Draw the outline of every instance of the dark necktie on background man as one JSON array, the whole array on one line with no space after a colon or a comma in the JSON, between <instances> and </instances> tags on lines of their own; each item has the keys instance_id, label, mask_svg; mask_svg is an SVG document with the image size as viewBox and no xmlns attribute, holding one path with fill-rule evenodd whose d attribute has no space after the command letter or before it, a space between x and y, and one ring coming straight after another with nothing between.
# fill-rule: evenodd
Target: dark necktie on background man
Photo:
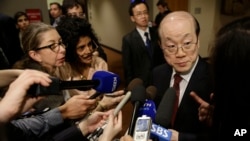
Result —
<instances>
[{"instance_id":1,"label":"dark necktie on background man","mask_svg":"<svg viewBox=\"0 0 250 141\"><path fill-rule=\"evenodd\" d=\"M174 103L173 116L172 114L171 125L173 128L174 124L174 123L176 115L178 108L179 99L180 91L180 86L179 85L182 79L182 78L179 74L175 74L174 77L174 82L173 87L176 91L176 101Z\"/></svg>"},{"instance_id":2,"label":"dark necktie on background man","mask_svg":"<svg viewBox=\"0 0 250 141\"><path fill-rule=\"evenodd\" d=\"M147 50L151 57L152 57L151 44L151 42L149 38L149 33L147 32L145 32L144 35L146 38L146 46Z\"/></svg>"}]
</instances>

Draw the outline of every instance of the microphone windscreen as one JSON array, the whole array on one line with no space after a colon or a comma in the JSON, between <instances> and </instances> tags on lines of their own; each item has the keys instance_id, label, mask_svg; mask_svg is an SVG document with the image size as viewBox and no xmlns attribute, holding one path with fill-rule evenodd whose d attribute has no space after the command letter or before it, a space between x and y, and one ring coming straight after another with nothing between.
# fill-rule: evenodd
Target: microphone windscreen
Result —
<instances>
[{"instance_id":1,"label":"microphone windscreen","mask_svg":"<svg viewBox=\"0 0 250 141\"><path fill-rule=\"evenodd\" d=\"M146 91L144 86L142 85L138 85L134 87L131 92L131 102L134 104L136 102L144 103L146 98L146 94L145 96Z\"/></svg>"},{"instance_id":2,"label":"microphone windscreen","mask_svg":"<svg viewBox=\"0 0 250 141\"><path fill-rule=\"evenodd\" d=\"M127 90L130 91L136 86L139 85L143 85L143 81L139 78L135 78L131 81L130 82L127 87Z\"/></svg>"},{"instance_id":3,"label":"microphone windscreen","mask_svg":"<svg viewBox=\"0 0 250 141\"><path fill-rule=\"evenodd\" d=\"M105 71L96 71L93 76L92 80L97 80L101 83L95 87L94 88L97 92L104 93L111 93L115 91L118 87L120 83L120 77L118 75L111 72Z\"/></svg>"},{"instance_id":4,"label":"microphone windscreen","mask_svg":"<svg viewBox=\"0 0 250 141\"><path fill-rule=\"evenodd\" d=\"M157 92L157 88L155 86L151 85L146 88L146 93L147 99L155 100L154 99L155 97Z\"/></svg>"},{"instance_id":5,"label":"microphone windscreen","mask_svg":"<svg viewBox=\"0 0 250 141\"><path fill-rule=\"evenodd\" d=\"M165 93L158 107L156 116L155 121L158 124L166 128L169 128L171 121L172 116L173 114L174 104L177 97L176 96L176 92L174 88L170 87Z\"/></svg>"},{"instance_id":6,"label":"microphone windscreen","mask_svg":"<svg viewBox=\"0 0 250 141\"><path fill-rule=\"evenodd\" d=\"M151 117L152 121L155 122L156 111L156 107L154 101L152 100L146 100L143 105L141 108L140 106L139 113L138 117L145 115L149 117Z\"/></svg>"}]
</instances>

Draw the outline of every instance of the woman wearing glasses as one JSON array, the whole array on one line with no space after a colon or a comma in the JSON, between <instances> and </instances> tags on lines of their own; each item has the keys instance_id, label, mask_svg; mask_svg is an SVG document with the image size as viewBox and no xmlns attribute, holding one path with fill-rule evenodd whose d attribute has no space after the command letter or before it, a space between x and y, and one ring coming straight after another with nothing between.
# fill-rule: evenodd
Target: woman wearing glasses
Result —
<instances>
[{"instance_id":1,"label":"woman wearing glasses","mask_svg":"<svg viewBox=\"0 0 250 141\"><path fill-rule=\"evenodd\" d=\"M23 59L19 61L15 64L14 68L21 69L34 69L42 71L54 76L57 69L65 63L65 52L66 54L65 46L62 42L61 36L58 33L55 28L49 25L42 23L31 23L23 33L22 41L24 48L25 55ZM42 111L48 107L52 109L53 108L60 106L59 109L67 113L64 118L75 119L81 118L81 117L85 116L88 111L92 109L95 105L96 100L89 100L87 96L77 96L71 99L65 103L64 96L58 92L58 94L53 94L48 96L44 99L35 105L34 108L37 111ZM61 104L66 103L63 105Z\"/></svg>"}]
</instances>

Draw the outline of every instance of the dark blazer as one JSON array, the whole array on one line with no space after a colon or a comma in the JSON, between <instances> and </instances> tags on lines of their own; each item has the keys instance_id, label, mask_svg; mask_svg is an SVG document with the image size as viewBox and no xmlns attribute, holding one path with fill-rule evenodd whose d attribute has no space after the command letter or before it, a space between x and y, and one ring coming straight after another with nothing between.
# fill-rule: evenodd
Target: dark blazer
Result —
<instances>
[{"instance_id":1,"label":"dark blazer","mask_svg":"<svg viewBox=\"0 0 250 141\"><path fill-rule=\"evenodd\" d=\"M0 13L0 47L1 47L4 54L8 60L9 65L8 68L12 68L11 67L16 61L20 60L23 55L23 52L21 47L20 44L18 32L15 25L14 19L6 15Z\"/></svg>"},{"instance_id":2,"label":"dark blazer","mask_svg":"<svg viewBox=\"0 0 250 141\"><path fill-rule=\"evenodd\" d=\"M143 40L138 31L135 29L131 32L124 36L122 42L122 58L124 71L125 79L125 84L128 85L131 80L135 78L139 78L143 80L146 87L150 82L150 78L152 78L152 69L156 66L166 62L165 61L162 51L159 46L158 43L158 36L157 31L153 30L155 29L150 28L151 46L152 56L152 58L148 52Z\"/></svg>"},{"instance_id":3,"label":"dark blazer","mask_svg":"<svg viewBox=\"0 0 250 141\"><path fill-rule=\"evenodd\" d=\"M174 125L174 127L170 127L180 132L179 137L179 141L184 140L197 140L198 137L202 136L206 136L208 128L203 123L199 122L198 115L198 109L199 105L190 95L190 91L194 91L204 100L209 102L209 98L212 91L212 83L210 73L209 64L204 60L200 57L199 56L199 60L195 69L192 75L185 91L181 102L178 109ZM162 64L164 65L159 66L153 70L153 83L157 88L157 94L155 98L155 102L158 108L159 103L160 103L163 96L169 87L171 79L172 72L173 70L171 66L167 64Z\"/></svg>"},{"instance_id":4,"label":"dark blazer","mask_svg":"<svg viewBox=\"0 0 250 141\"><path fill-rule=\"evenodd\" d=\"M61 129L60 132L52 136L46 138L35 136L32 132L29 134L27 134L24 132L19 128L10 123L8 123L4 126L1 126L0 129L1 133L0 131L0 140L16 141L21 139L24 141L73 141L88 141L87 137L83 136L83 135L77 126L74 125L69 127L65 129Z\"/></svg>"}]
</instances>

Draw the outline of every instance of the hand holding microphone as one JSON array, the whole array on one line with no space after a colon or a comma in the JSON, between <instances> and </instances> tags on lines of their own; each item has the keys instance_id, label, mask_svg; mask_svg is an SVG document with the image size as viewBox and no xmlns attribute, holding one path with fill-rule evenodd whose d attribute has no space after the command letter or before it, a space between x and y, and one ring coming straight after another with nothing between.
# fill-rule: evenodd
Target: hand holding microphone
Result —
<instances>
[{"instance_id":1,"label":"hand holding microphone","mask_svg":"<svg viewBox=\"0 0 250 141\"><path fill-rule=\"evenodd\" d=\"M151 130L149 129L151 133L150 138L152 139L156 139L160 141L169 141L174 138L175 138L175 135L179 135L174 133L178 131L171 130L167 130L165 126L168 126L170 123L172 115L172 110L174 105L175 91L173 88L169 88L165 93L163 98L156 112L156 108L154 102L149 97L154 98L156 94L157 90L154 86L150 86L146 88L146 92L147 98L148 98L140 109L139 111L139 115L137 119L142 119L140 118L147 120L153 120ZM133 134L136 135L139 133L142 134L143 132L146 136L147 131L140 131L140 132L135 129L135 132L139 132ZM147 116L147 118L141 118L144 117ZM173 135L171 131L173 131L174 134ZM145 141L148 138L144 138ZM154 118L154 117L156 117L155 121ZM135 136L134 139L136 139Z\"/></svg>"},{"instance_id":2,"label":"hand holding microphone","mask_svg":"<svg viewBox=\"0 0 250 141\"><path fill-rule=\"evenodd\" d=\"M131 95L131 93L132 92L128 91L125 96L119 104L118 104L113 113L114 117L116 117L119 112L122 108L127 102L129 99ZM91 134L87 137L90 141L94 141L102 134L104 129L107 125L108 124L104 124L103 126L98 128Z\"/></svg>"},{"instance_id":3,"label":"hand holding microphone","mask_svg":"<svg viewBox=\"0 0 250 141\"><path fill-rule=\"evenodd\" d=\"M116 90L120 83L120 79L118 75L111 72L105 71L98 71L94 73L92 80L83 80L67 81L63 81L58 78L52 77L51 76L52 83L47 87L45 87L39 84L34 85L29 89L28 94L32 94L34 96L45 95L58 94L61 90L70 89L89 90L93 88L94 89L99 93L95 93L97 94L93 96L90 98L94 98L98 96L102 93L110 93Z\"/></svg>"},{"instance_id":4,"label":"hand holding microphone","mask_svg":"<svg viewBox=\"0 0 250 141\"><path fill-rule=\"evenodd\" d=\"M99 138L100 141L106 140L109 141L109 140L111 141L122 129L122 113L120 110L117 116L114 116L114 114L110 114L108 120L108 122L104 130L102 135Z\"/></svg>"}]
</instances>

